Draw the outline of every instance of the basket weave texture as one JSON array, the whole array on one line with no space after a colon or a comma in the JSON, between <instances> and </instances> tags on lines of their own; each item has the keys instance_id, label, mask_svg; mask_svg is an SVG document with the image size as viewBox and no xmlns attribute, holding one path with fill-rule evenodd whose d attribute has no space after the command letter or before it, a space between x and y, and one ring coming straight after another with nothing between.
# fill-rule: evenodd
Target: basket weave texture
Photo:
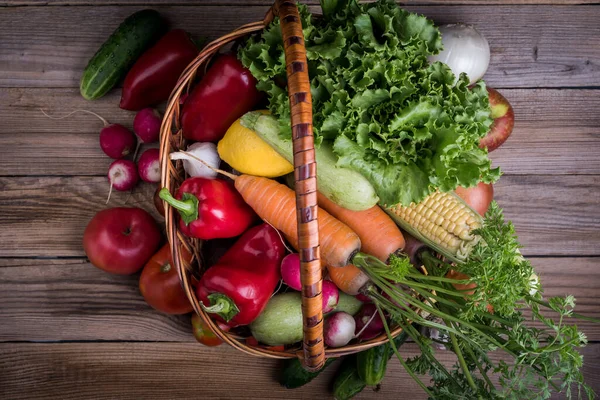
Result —
<instances>
[{"instance_id":1,"label":"basket weave texture","mask_svg":"<svg viewBox=\"0 0 600 400\"><path fill-rule=\"evenodd\" d=\"M320 369L324 364L326 358L347 355L386 343L389 337L383 334L371 340L338 348L325 348L323 337L322 290L322 270L319 248L316 168L312 124L312 105L305 46L300 18L295 2L287 0L277 0L262 21L247 24L208 44L182 74L170 97L161 128L160 152L161 158L161 185L173 192L186 177L180 161L176 162L170 160L169 153L186 148L180 125L180 97L189 89L197 74L203 72L214 55L223 47L250 34L259 32L267 27L275 18L279 16L284 45L293 140L295 183L298 230L298 246L301 263L302 287L302 305L304 338L301 349L297 346L278 351L261 346L251 346L245 343L245 338L235 333L222 331L201 306L195 293L194 287L202 271L200 252L202 242L185 236L180 232L173 208L165 203L165 219L167 235L175 266L179 273L183 287L195 311L217 336L230 345L250 355L280 359L300 357L305 368L312 371ZM194 255L190 264L184 259L182 247ZM398 335L402 329L397 328L392 331L392 336Z\"/></svg>"}]
</instances>

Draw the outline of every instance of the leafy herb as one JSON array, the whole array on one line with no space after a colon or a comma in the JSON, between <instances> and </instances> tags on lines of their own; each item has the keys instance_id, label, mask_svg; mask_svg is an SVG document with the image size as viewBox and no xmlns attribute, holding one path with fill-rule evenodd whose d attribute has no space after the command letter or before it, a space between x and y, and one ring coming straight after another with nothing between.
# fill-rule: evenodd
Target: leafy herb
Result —
<instances>
[{"instance_id":1,"label":"leafy herb","mask_svg":"<svg viewBox=\"0 0 600 400\"><path fill-rule=\"evenodd\" d=\"M395 323L402 327L419 346L422 354L402 363L413 375L429 375L432 382L426 391L432 399L547 399L554 392L564 392L567 398L594 397L591 388L585 384L580 370L584 359L576 349L588 344L585 335L571 322L572 318L584 317L574 313L575 300L572 296L554 297L544 301L540 284L532 281L533 267L521 254L513 225L505 221L501 210L494 201L490 207L482 227L472 232L482 237L463 264L450 265L427 251L420 258L430 275L423 275L407 269L407 258L391 256L388 269L381 265L373 267L374 259L359 259L357 266L364 269L375 285L366 292L379 308L386 311ZM430 340L409 327L408 320L436 330L452 339L447 345L457 356L457 363L449 370L437 361ZM460 281L444 277L451 267L466 274L471 278ZM453 287L456 283L474 283L478 286L471 292L460 291ZM509 357L495 363L487 354L496 350L503 352ZM552 311L558 315L553 319L542 313L542 309ZM497 374L499 385L494 385L492 375ZM494 313L488 312L488 305L493 306ZM442 324L431 317L442 319Z\"/></svg>"},{"instance_id":2,"label":"leafy herb","mask_svg":"<svg viewBox=\"0 0 600 400\"><path fill-rule=\"evenodd\" d=\"M322 0L325 18L313 18L304 6L300 8L306 47L313 105L313 121L317 144L324 140L331 141L340 166L352 168L366 177L374 187L383 204L390 205L418 202L437 189L448 192L459 186L474 186L478 181L493 182L499 177L499 169L492 169L486 150L478 148L479 141L488 131L492 123L487 92L482 81L469 90L466 74L460 77L457 84L451 70L443 63L428 64L427 57L440 51L442 47L440 33L429 19L400 9L393 0L380 0L374 3L358 4L353 0ZM268 94L270 111L278 118L284 138L291 138L289 101L285 87L285 65L279 21L275 21L261 35L249 39L239 51L239 58L258 80L258 88Z\"/></svg>"}]
</instances>

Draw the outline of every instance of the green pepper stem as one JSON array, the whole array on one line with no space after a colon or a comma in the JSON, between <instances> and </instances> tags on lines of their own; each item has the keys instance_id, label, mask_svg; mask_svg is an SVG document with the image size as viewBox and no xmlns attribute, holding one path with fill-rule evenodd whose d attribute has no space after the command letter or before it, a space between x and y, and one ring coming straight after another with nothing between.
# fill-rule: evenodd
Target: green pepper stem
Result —
<instances>
[{"instance_id":1,"label":"green pepper stem","mask_svg":"<svg viewBox=\"0 0 600 400\"><path fill-rule=\"evenodd\" d=\"M220 316L227 322L228 322L236 315L241 311L239 309L233 300L227 296L220 293L214 293L207 296L210 301L210 306L205 306L204 304L200 303L205 312L218 314Z\"/></svg>"},{"instance_id":2,"label":"green pepper stem","mask_svg":"<svg viewBox=\"0 0 600 400\"><path fill-rule=\"evenodd\" d=\"M186 225L195 220L198 219L198 199L194 196L188 193L184 193L182 200L178 200L173 197L167 188L162 188L159 193L159 197L171 206L176 209L177 209L180 214L182 219Z\"/></svg>"}]
</instances>

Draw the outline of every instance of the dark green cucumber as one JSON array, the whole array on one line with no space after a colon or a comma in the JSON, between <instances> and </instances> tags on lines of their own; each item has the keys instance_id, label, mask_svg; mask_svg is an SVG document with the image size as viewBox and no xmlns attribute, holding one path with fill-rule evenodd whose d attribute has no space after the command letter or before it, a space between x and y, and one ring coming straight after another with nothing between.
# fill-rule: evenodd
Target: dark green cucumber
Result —
<instances>
[{"instance_id":1,"label":"dark green cucumber","mask_svg":"<svg viewBox=\"0 0 600 400\"><path fill-rule=\"evenodd\" d=\"M283 386L288 389L292 389L300 387L310 382L316 377L330 364L336 360L332 358L327 359L323 368L315 372L310 372L305 369L299 359L295 358L296 359L289 359L284 361L283 372L281 376L280 383Z\"/></svg>"},{"instance_id":2,"label":"dark green cucumber","mask_svg":"<svg viewBox=\"0 0 600 400\"><path fill-rule=\"evenodd\" d=\"M371 385L373 386L379 384L384 378L389 358L389 354L393 351L389 343L385 343L385 344L371 348L357 354L357 370L360 377L367 385Z\"/></svg>"},{"instance_id":3,"label":"dark green cucumber","mask_svg":"<svg viewBox=\"0 0 600 400\"><path fill-rule=\"evenodd\" d=\"M353 397L359 393L366 387L366 383L359 377L356 365L356 356L352 355L343 359L342 364L334 381L334 398L337 400L346 400Z\"/></svg>"},{"instance_id":4,"label":"dark green cucumber","mask_svg":"<svg viewBox=\"0 0 600 400\"><path fill-rule=\"evenodd\" d=\"M92 58L85 69L80 82L80 93L86 100L93 100L102 97L122 79L138 58L166 32L166 23L159 13L154 10L147 9L136 12L124 20L121 24L104 43Z\"/></svg>"}]
</instances>

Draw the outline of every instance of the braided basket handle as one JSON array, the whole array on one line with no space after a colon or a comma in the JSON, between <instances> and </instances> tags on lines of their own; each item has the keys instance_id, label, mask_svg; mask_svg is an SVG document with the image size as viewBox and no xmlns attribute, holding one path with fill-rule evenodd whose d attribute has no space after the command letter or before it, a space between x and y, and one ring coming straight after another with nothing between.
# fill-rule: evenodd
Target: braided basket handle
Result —
<instances>
[{"instance_id":1,"label":"braided basket handle","mask_svg":"<svg viewBox=\"0 0 600 400\"><path fill-rule=\"evenodd\" d=\"M276 0L272 10L274 16L279 16L285 52L288 91L290 104L293 145L298 237L298 247L301 265L303 330L304 334L303 345L303 366L310 371L316 371L324 365L325 357L323 338L322 289L322 279L319 244L317 213L317 192L316 169L312 123L312 102L305 47L300 16L295 2L287 0Z\"/></svg>"}]
</instances>

